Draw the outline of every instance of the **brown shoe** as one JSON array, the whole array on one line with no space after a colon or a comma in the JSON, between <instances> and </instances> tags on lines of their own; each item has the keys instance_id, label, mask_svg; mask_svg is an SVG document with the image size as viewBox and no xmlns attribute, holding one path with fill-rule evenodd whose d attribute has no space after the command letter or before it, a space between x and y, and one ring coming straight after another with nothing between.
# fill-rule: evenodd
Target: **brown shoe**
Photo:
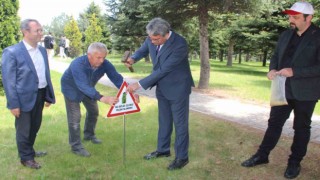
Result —
<instances>
[{"instance_id":1,"label":"brown shoe","mask_svg":"<svg viewBox=\"0 0 320 180\"><path fill-rule=\"evenodd\" d=\"M21 159L21 164L24 166L28 167L32 169L40 169L41 168L40 164L38 164L35 160L31 160L23 161Z\"/></svg>"}]
</instances>

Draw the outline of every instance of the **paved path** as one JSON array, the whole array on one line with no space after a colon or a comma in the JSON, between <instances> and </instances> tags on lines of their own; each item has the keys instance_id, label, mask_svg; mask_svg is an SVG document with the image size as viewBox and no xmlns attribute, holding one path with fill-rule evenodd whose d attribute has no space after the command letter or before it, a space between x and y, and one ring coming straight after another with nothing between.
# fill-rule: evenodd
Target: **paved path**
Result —
<instances>
[{"instance_id":1,"label":"paved path","mask_svg":"<svg viewBox=\"0 0 320 180\"><path fill-rule=\"evenodd\" d=\"M265 131L267 127L267 122L269 115L270 107L252 104L244 103L240 101L231 99L221 98L210 96L192 91L190 98L190 109L199 112L204 113L211 116L245 125L248 126ZM314 115L312 119L311 141L318 143L320 143L320 116L316 116ZM62 73L63 73L69 64L60 61L50 60L50 69ZM282 133L288 136L293 136L292 121L292 114L289 119L283 128L283 132ZM155 98L155 87L151 90L141 90L137 91L138 94L152 98ZM109 80L105 75L99 82L99 83L116 88ZM129 83L136 82L136 79L128 78L125 77L125 80Z\"/></svg>"}]
</instances>

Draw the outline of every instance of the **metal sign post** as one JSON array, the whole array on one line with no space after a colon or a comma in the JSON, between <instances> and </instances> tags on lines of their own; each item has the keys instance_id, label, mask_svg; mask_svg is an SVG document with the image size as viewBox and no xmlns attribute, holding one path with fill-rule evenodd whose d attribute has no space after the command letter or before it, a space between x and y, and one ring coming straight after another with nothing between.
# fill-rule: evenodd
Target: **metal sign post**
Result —
<instances>
[{"instance_id":1,"label":"metal sign post","mask_svg":"<svg viewBox=\"0 0 320 180\"><path fill-rule=\"evenodd\" d=\"M123 163L125 166L126 154L126 118L124 113L123 115Z\"/></svg>"},{"instance_id":2,"label":"metal sign post","mask_svg":"<svg viewBox=\"0 0 320 180\"><path fill-rule=\"evenodd\" d=\"M107 117L111 117L123 115L123 163L125 166L126 156L126 114L130 114L138 112L140 112L140 108L138 105L139 100L139 96L133 95L133 94L126 91L128 84L124 81L121 86L117 94L117 98L121 99L122 100L112 106L111 107L107 115Z\"/></svg>"}]
</instances>

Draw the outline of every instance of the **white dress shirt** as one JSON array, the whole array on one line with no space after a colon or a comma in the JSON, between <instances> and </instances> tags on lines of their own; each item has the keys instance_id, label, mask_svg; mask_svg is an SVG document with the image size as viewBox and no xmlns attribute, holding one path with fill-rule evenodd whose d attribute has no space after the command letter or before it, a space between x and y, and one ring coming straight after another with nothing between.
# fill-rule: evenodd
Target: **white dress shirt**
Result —
<instances>
[{"instance_id":1,"label":"white dress shirt","mask_svg":"<svg viewBox=\"0 0 320 180\"><path fill-rule=\"evenodd\" d=\"M47 84L45 73L45 66L44 59L41 52L40 51L37 45L37 48L34 48L31 46L25 41L23 41L24 45L25 45L32 60L37 73L37 74L39 81L38 87L39 89L44 88L48 85Z\"/></svg>"}]
</instances>

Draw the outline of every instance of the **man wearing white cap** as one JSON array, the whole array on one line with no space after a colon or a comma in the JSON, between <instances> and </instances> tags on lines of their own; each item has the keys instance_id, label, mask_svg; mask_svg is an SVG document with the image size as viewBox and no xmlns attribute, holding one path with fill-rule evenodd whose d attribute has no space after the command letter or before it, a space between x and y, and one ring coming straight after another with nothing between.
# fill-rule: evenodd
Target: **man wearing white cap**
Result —
<instances>
[{"instance_id":1,"label":"man wearing white cap","mask_svg":"<svg viewBox=\"0 0 320 180\"><path fill-rule=\"evenodd\" d=\"M311 21L313 17L314 10L311 4L307 2L296 2L289 10L285 10L284 13L287 14L291 28L281 34L275 51L270 61L269 71L267 76L270 81L276 76L286 76L285 88L285 92L288 105L276 106L271 107L270 116L268 122L268 126L263 139L256 153L250 158L242 163L241 165L245 167L252 167L261 164L265 164L269 162L269 155L271 151L276 145L281 135L282 129L284 124L289 117L292 111L294 112L293 126L294 132L293 142L291 146L291 154L288 160L288 165L284 174L285 178L293 179L299 175L301 167L300 163L306 154L308 145L310 138L311 118L316 104L320 96L320 29L314 25Z\"/></svg>"}]
</instances>

